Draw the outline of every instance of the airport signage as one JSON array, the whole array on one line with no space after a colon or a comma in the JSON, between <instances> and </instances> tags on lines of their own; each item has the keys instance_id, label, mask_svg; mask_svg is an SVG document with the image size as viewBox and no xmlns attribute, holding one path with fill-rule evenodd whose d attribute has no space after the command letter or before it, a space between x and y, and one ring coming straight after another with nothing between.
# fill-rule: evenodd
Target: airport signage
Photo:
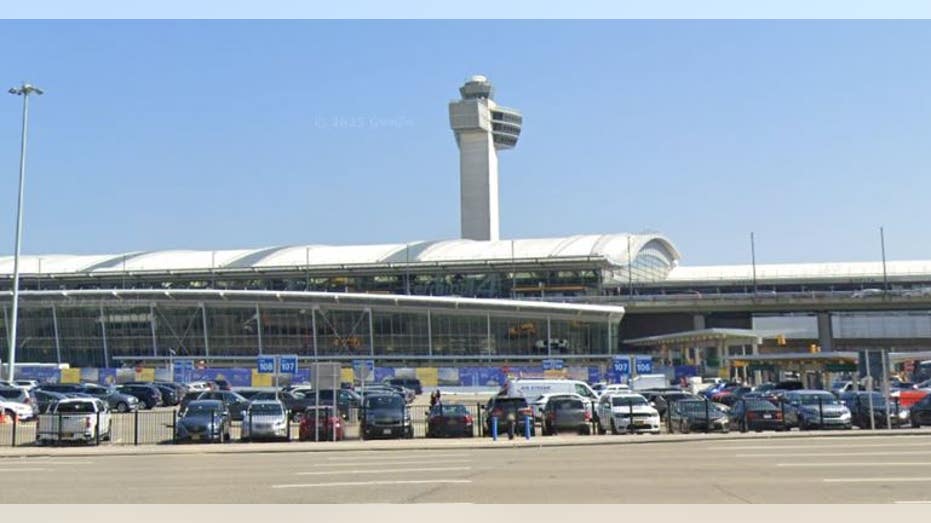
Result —
<instances>
[{"instance_id":1,"label":"airport signage","mask_svg":"<svg viewBox=\"0 0 931 523\"><path fill-rule=\"evenodd\" d=\"M257 369L258 373L266 374L275 373L276 369L276 358L273 356L257 356Z\"/></svg>"}]
</instances>

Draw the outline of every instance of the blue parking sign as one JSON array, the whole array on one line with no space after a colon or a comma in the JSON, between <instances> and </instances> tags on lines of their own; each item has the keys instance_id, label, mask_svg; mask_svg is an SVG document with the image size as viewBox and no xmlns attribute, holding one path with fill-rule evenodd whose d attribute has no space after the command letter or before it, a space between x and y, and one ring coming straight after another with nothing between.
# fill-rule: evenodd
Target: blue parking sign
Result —
<instances>
[{"instance_id":1,"label":"blue parking sign","mask_svg":"<svg viewBox=\"0 0 931 523\"><path fill-rule=\"evenodd\" d=\"M636 370L638 374L649 374L653 372L653 368L652 357L648 356L636 356Z\"/></svg>"},{"instance_id":2,"label":"blue parking sign","mask_svg":"<svg viewBox=\"0 0 931 523\"><path fill-rule=\"evenodd\" d=\"M630 358L627 356L615 356L613 360L613 369L616 374L621 375L630 375L631 366L630 362Z\"/></svg>"},{"instance_id":3,"label":"blue parking sign","mask_svg":"<svg viewBox=\"0 0 931 523\"><path fill-rule=\"evenodd\" d=\"M281 373L286 374L296 374L298 369L298 357L295 355L283 355L279 357L279 369Z\"/></svg>"},{"instance_id":4,"label":"blue parking sign","mask_svg":"<svg viewBox=\"0 0 931 523\"><path fill-rule=\"evenodd\" d=\"M259 373L275 373L275 356L257 356L257 367Z\"/></svg>"}]
</instances>

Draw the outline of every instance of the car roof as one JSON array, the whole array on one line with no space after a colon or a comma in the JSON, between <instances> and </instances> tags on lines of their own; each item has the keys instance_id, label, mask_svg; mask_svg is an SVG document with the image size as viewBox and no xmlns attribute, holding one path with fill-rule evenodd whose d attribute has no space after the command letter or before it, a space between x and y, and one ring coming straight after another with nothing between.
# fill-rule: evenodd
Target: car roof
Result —
<instances>
[{"instance_id":1,"label":"car roof","mask_svg":"<svg viewBox=\"0 0 931 523\"><path fill-rule=\"evenodd\" d=\"M262 405L275 405L280 406L283 404L279 401L275 400L255 400L250 403L250 408L251 406Z\"/></svg>"}]
</instances>

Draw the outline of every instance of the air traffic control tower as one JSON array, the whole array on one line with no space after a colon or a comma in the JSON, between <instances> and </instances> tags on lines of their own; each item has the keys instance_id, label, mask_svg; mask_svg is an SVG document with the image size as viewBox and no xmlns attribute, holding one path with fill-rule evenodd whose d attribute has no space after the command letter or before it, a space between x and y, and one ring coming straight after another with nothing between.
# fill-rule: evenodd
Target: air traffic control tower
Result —
<instances>
[{"instance_id":1,"label":"air traffic control tower","mask_svg":"<svg viewBox=\"0 0 931 523\"><path fill-rule=\"evenodd\" d=\"M522 117L518 111L500 106L493 101L494 88L485 76L472 76L459 90L462 98L449 103L450 124L456 138L460 153L461 236L465 239L492 241L499 239L498 160L497 150L513 148L517 143L521 131Z\"/></svg>"}]
</instances>

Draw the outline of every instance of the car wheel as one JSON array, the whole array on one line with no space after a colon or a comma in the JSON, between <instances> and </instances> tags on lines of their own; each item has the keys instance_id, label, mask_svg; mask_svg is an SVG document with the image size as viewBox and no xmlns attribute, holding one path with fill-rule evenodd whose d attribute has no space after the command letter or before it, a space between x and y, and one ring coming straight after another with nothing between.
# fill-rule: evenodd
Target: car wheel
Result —
<instances>
[{"instance_id":1,"label":"car wheel","mask_svg":"<svg viewBox=\"0 0 931 523\"><path fill-rule=\"evenodd\" d=\"M598 434L601 435L605 435L607 431L606 430L602 424L600 420L599 420L596 425Z\"/></svg>"},{"instance_id":2,"label":"car wheel","mask_svg":"<svg viewBox=\"0 0 931 523\"><path fill-rule=\"evenodd\" d=\"M798 427L799 431L804 431L808 430L808 426L803 418L799 418L798 423Z\"/></svg>"},{"instance_id":3,"label":"car wheel","mask_svg":"<svg viewBox=\"0 0 931 523\"><path fill-rule=\"evenodd\" d=\"M123 402L119 402L116 407L117 412L122 413L126 413L129 409L129 407L127 403Z\"/></svg>"},{"instance_id":4,"label":"car wheel","mask_svg":"<svg viewBox=\"0 0 931 523\"><path fill-rule=\"evenodd\" d=\"M581 427L579 431L581 435L591 435L591 428L589 425L585 425Z\"/></svg>"},{"instance_id":5,"label":"car wheel","mask_svg":"<svg viewBox=\"0 0 931 523\"><path fill-rule=\"evenodd\" d=\"M687 422L682 422L682 425L680 425L681 433L685 434L689 434L691 429L690 424L689 426Z\"/></svg>"},{"instance_id":6,"label":"car wheel","mask_svg":"<svg viewBox=\"0 0 931 523\"><path fill-rule=\"evenodd\" d=\"M613 418L612 418L610 426L612 435L618 435L619 431Z\"/></svg>"}]
</instances>

